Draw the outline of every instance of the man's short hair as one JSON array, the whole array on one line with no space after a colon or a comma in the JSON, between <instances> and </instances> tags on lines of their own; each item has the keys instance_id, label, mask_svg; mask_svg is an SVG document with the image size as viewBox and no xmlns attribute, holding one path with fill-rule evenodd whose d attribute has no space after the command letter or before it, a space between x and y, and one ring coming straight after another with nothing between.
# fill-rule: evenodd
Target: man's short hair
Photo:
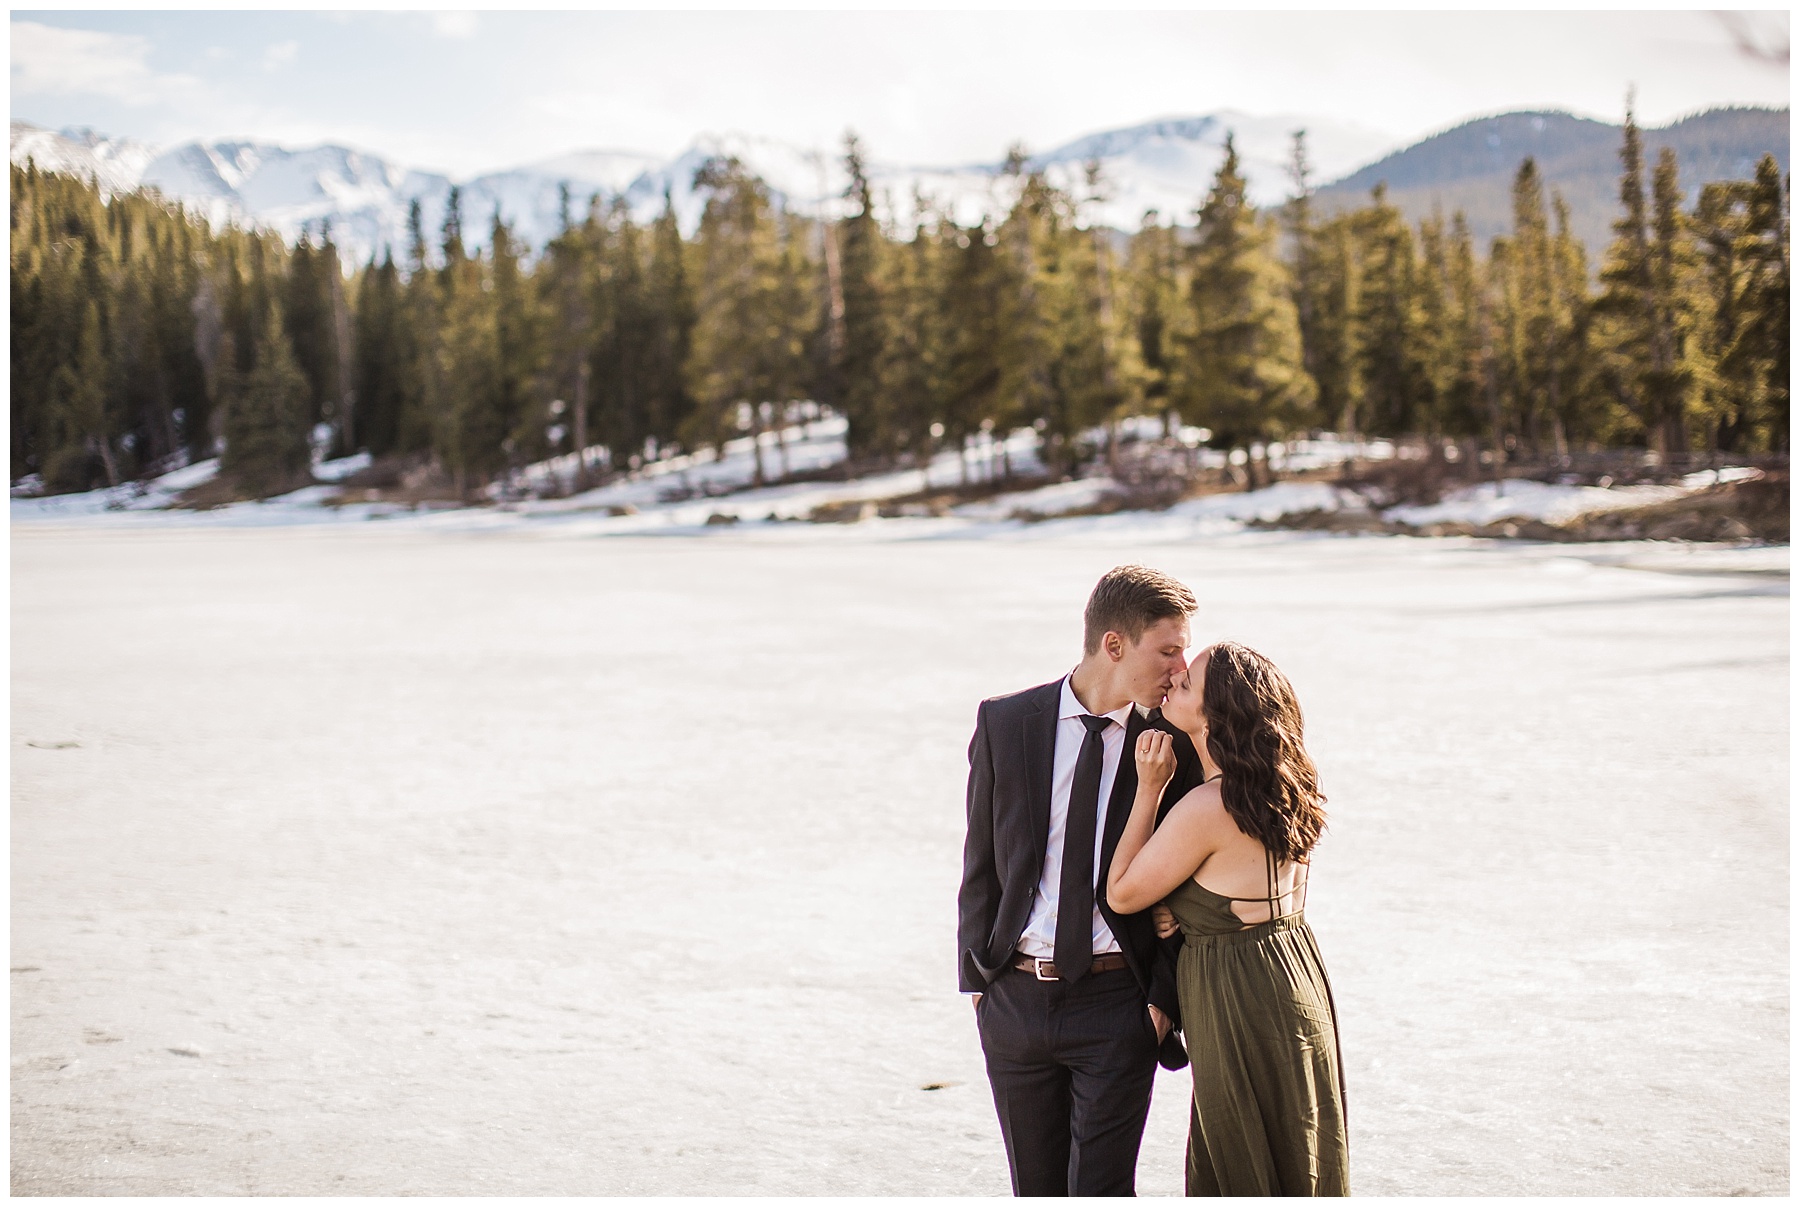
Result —
<instances>
[{"instance_id":1,"label":"man's short hair","mask_svg":"<svg viewBox=\"0 0 1800 1207\"><path fill-rule=\"evenodd\" d=\"M1130 564L1114 568L1101 578L1088 599L1085 610L1084 652L1090 655L1098 651L1104 634L1110 631L1122 633L1135 645L1149 627L1166 618L1186 618L1198 610L1198 600L1187 586L1169 575L1141 565Z\"/></svg>"}]
</instances>

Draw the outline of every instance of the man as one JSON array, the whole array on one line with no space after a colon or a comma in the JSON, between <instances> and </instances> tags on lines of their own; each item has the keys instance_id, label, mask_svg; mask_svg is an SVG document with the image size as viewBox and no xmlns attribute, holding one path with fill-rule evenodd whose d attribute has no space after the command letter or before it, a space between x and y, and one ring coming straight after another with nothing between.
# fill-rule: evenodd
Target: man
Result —
<instances>
[{"instance_id":1,"label":"man","mask_svg":"<svg viewBox=\"0 0 1800 1207\"><path fill-rule=\"evenodd\" d=\"M1149 912L1117 916L1103 898L1109 861L1137 790L1133 742L1147 724L1169 729L1153 713L1184 669L1196 597L1184 584L1155 570L1128 564L1105 574L1086 603L1083 659L1059 681L982 702L969 752L968 825L958 909L961 991L971 994L1016 1196L1130 1195L1159 1054L1170 1069L1187 1063L1170 1021L1179 1017L1171 948L1158 941ZM1163 804L1176 800L1200 774L1192 744L1177 736L1178 771Z\"/></svg>"}]
</instances>

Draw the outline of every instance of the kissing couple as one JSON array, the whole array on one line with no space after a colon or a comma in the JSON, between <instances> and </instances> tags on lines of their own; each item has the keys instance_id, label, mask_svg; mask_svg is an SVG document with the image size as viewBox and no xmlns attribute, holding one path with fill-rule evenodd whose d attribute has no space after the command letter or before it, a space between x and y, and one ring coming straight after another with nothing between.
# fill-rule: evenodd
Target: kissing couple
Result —
<instances>
[{"instance_id":1,"label":"kissing couple","mask_svg":"<svg viewBox=\"0 0 1800 1207\"><path fill-rule=\"evenodd\" d=\"M1302 715L1289 681L1266 657L1230 641L1188 655L1196 597L1181 581L1141 565L1107 572L1086 602L1082 660L1056 681L981 702L971 745L964 864L958 903L961 989L972 1001L1016 1196L1131 1195L1157 1065L1193 1070L1185 1188L1189 1195L1347 1195L1346 1119L1334 1006L1319 950L1303 915L1311 854L1326 821L1316 772L1303 744Z\"/></svg>"}]
</instances>

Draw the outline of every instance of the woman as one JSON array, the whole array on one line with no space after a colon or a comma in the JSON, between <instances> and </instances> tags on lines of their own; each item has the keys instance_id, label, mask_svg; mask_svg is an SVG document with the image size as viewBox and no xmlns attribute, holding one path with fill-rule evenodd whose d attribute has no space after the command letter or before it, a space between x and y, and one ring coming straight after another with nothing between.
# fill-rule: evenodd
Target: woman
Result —
<instances>
[{"instance_id":1,"label":"woman","mask_svg":"<svg viewBox=\"0 0 1800 1207\"><path fill-rule=\"evenodd\" d=\"M1207 780L1176 803L1157 826L1157 804L1176 767L1170 734L1148 729L1134 748L1139 788L1108 873L1107 899L1115 911L1133 914L1164 900L1185 936L1177 971L1182 1021L1195 1082L1186 1165L1188 1195L1347 1195L1346 1125L1334 1007L1316 942L1302 915L1309 857L1325 823L1315 769L1302 744L1302 715L1288 680L1265 657L1240 645L1224 641L1202 652L1173 686L1162 716L1191 735Z\"/></svg>"}]
</instances>

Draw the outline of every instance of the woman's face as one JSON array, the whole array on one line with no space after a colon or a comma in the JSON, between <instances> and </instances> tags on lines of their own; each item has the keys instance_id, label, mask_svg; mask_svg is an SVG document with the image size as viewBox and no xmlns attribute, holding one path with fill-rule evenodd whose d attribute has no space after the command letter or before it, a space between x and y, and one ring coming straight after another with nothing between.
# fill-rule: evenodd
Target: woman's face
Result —
<instances>
[{"instance_id":1,"label":"woman's face","mask_svg":"<svg viewBox=\"0 0 1800 1207\"><path fill-rule=\"evenodd\" d=\"M1163 706L1163 715L1170 722L1190 734L1197 734L1204 724L1201 705L1204 689L1205 671L1212 647L1207 647L1194 657L1187 671L1174 677L1171 687Z\"/></svg>"}]
</instances>

